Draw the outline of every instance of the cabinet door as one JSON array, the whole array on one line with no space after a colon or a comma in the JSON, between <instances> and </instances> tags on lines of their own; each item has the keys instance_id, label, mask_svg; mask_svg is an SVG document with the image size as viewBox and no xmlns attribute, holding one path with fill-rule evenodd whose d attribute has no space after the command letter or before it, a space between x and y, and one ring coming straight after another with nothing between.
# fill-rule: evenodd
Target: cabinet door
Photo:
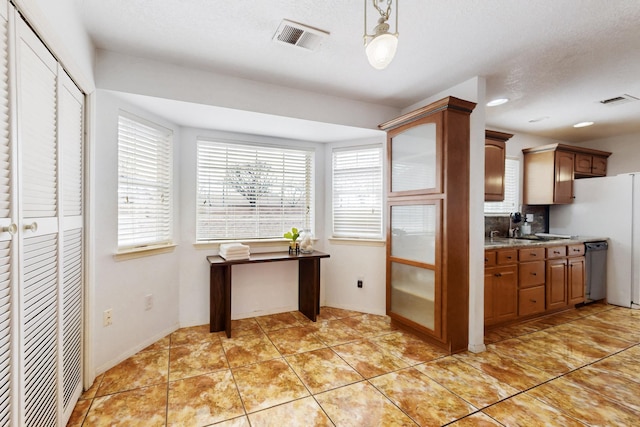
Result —
<instances>
[{"instance_id":1,"label":"cabinet door","mask_svg":"<svg viewBox=\"0 0 640 427\"><path fill-rule=\"evenodd\" d=\"M555 173L554 196L554 203L561 204L573 203L573 190L574 168L574 153L560 151L556 151L555 156Z\"/></svg>"},{"instance_id":2,"label":"cabinet door","mask_svg":"<svg viewBox=\"0 0 640 427\"><path fill-rule=\"evenodd\" d=\"M568 276L569 298L569 304L577 304L585 301L585 258L583 257L568 258Z\"/></svg>"},{"instance_id":3,"label":"cabinet door","mask_svg":"<svg viewBox=\"0 0 640 427\"><path fill-rule=\"evenodd\" d=\"M492 140L487 139L485 142L485 201L504 201L504 196L505 157L505 142Z\"/></svg>"},{"instance_id":4,"label":"cabinet door","mask_svg":"<svg viewBox=\"0 0 640 427\"><path fill-rule=\"evenodd\" d=\"M517 316L517 265L506 266L493 268L485 270L485 323L490 324L501 323L512 319Z\"/></svg>"},{"instance_id":5,"label":"cabinet door","mask_svg":"<svg viewBox=\"0 0 640 427\"><path fill-rule=\"evenodd\" d=\"M597 156L593 156L592 161L592 166L591 173L597 176L606 176L607 168L607 158L605 157Z\"/></svg>"},{"instance_id":6,"label":"cabinet door","mask_svg":"<svg viewBox=\"0 0 640 427\"><path fill-rule=\"evenodd\" d=\"M547 260L546 289L546 303L547 310L552 310L566 307L568 303L567 286L567 260L564 259Z\"/></svg>"},{"instance_id":7,"label":"cabinet door","mask_svg":"<svg viewBox=\"0 0 640 427\"><path fill-rule=\"evenodd\" d=\"M592 159L593 159L592 155L581 153L576 153L575 158L575 172L578 173L591 174L592 170Z\"/></svg>"}]
</instances>

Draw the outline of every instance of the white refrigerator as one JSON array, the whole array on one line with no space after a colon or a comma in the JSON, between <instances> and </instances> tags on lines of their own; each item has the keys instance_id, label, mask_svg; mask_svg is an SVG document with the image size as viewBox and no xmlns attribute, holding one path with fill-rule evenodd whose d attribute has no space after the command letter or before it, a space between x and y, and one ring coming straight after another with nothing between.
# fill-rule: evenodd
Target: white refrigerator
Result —
<instances>
[{"instance_id":1,"label":"white refrigerator","mask_svg":"<svg viewBox=\"0 0 640 427\"><path fill-rule=\"evenodd\" d=\"M607 269L607 301L611 304L640 309L640 172L606 177L578 179L574 181L574 202L569 205L555 205L550 207L549 216L549 233L604 237L608 238Z\"/></svg>"}]
</instances>

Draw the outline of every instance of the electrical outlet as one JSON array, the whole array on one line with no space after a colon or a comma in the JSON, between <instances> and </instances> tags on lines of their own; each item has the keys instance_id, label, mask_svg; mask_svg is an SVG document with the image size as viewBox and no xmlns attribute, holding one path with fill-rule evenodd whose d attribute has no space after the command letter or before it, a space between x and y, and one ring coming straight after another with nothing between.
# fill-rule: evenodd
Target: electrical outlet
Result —
<instances>
[{"instance_id":1,"label":"electrical outlet","mask_svg":"<svg viewBox=\"0 0 640 427\"><path fill-rule=\"evenodd\" d=\"M145 310L147 311L152 309L153 307L153 295L151 294L147 294L145 297Z\"/></svg>"},{"instance_id":2,"label":"electrical outlet","mask_svg":"<svg viewBox=\"0 0 640 427\"><path fill-rule=\"evenodd\" d=\"M362 279L361 277L357 279L357 287L359 288L363 288L363 277Z\"/></svg>"},{"instance_id":3,"label":"electrical outlet","mask_svg":"<svg viewBox=\"0 0 640 427\"><path fill-rule=\"evenodd\" d=\"M112 325L113 321L112 316L112 309L107 309L109 310L105 310L103 314L103 326L108 326Z\"/></svg>"},{"instance_id":4,"label":"electrical outlet","mask_svg":"<svg viewBox=\"0 0 640 427\"><path fill-rule=\"evenodd\" d=\"M526 214L525 219L526 217L526 222L532 223L534 220L534 214Z\"/></svg>"}]
</instances>

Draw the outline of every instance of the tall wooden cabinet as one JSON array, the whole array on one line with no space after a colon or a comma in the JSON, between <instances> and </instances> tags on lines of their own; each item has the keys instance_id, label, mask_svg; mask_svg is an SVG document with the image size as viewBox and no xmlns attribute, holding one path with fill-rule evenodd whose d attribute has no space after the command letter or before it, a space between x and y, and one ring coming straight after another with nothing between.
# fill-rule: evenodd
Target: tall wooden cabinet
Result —
<instances>
[{"instance_id":1,"label":"tall wooden cabinet","mask_svg":"<svg viewBox=\"0 0 640 427\"><path fill-rule=\"evenodd\" d=\"M514 135L501 132L486 130L485 133L485 201L503 201L505 196L504 192L505 184L505 170L506 148L506 141Z\"/></svg>"},{"instance_id":2,"label":"tall wooden cabinet","mask_svg":"<svg viewBox=\"0 0 640 427\"><path fill-rule=\"evenodd\" d=\"M468 306L469 172L469 116L476 104L449 97L380 125L380 129L387 131L389 184L387 202L388 221L387 236L387 313L395 323L420 333L452 352L466 350L468 341Z\"/></svg>"},{"instance_id":3,"label":"tall wooden cabinet","mask_svg":"<svg viewBox=\"0 0 640 427\"><path fill-rule=\"evenodd\" d=\"M0 162L2 195L0 209L0 426L58 426L65 425L82 391L83 189L83 143L84 97L47 49L24 21L5 0L0 0L1 31L0 94L2 98L0 144Z\"/></svg>"}]
</instances>

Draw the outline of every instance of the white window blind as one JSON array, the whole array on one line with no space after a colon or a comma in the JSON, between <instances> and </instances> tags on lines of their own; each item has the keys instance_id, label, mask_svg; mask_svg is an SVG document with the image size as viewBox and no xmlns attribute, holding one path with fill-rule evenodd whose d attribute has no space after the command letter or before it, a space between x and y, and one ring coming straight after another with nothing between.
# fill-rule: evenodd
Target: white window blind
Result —
<instances>
[{"instance_id":1,"label":"white window blind","mask_svg":"<svg viewBox=\"0 0 640 427\"><path fill-rule=\"evenodd\" d=\"M335 149L332 154L333 236L349 238L382 238L382 146L372 146L343 149Z\"/></svg>"},{"instance_id":2,"label":"white window blind","mask_svg":"<svg viewBox=\"0 0 640 427\"><path fill-rule=\"evenodd\" d=\"M506 158L505 163L505 197L503 201L493 202L484 202L484 214L506 214L518 211L518 209L520 198L520 161L515 158Z\"/></svg>"},{"instance_id":3,"label":"white window blind","mask_svg":"<svg viewBox=\"0 0 640 427\"><path fill-rule=\"evenodd\" d=\"M196 241L243 239L260 239L281 238L284 232L294 227L301 229L306 228L313 230L314 194L314 154L312 150L251 145L243 143L232 143L197 140L197 222Z\"/></svg>"},{"instance_id":4,"label":"white window blind","mask_svg":"<svg viewBox=\"0 0 640 427\"><path fill-rule=\"evenodd\" d=\"M171 188L172 166L172 131L163 127L128 113L121 111L119 116L118 131L118 249L126 249L159 244L170 243L172 234L172 199Z\"/></svg>"}]
</instances>

